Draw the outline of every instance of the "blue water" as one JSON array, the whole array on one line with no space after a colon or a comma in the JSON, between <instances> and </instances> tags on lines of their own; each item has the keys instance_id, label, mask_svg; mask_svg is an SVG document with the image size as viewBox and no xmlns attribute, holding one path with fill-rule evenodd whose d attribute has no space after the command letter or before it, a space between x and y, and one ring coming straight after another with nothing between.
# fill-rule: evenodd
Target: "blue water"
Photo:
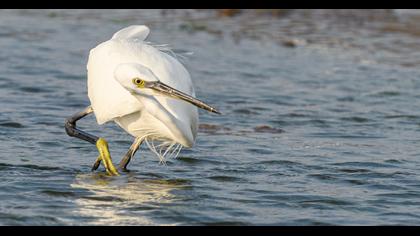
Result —
<instances>
[{"instance_id":1,"label":"blue water","mask_svg":"<svg viewBox=\"0 0 420 236\"><path fill-rule=\"evenodd\" d=\"M420 153L418 146L420 139L420 59L420 30L416 23L420 13L416 11L356 11L306 10L277 13L250 10L231 17L218 15L215 11L191 10L0 10L0 149L0 225L396 225L416 225L420 223ZM191 149L183 149L178 158L169 160L167 166L161 165L156 157L143 146L129 166L130 172L117 177L107 177L102 167L96 173L89 170L98 154L94 145L67 136L64 130L65 118L89 105L86 86L86 64L89 50L112 36L115 31L132 24L147 24L151 29L150 41L162 44L168 43L179 52L195 52L185 63L192 76L198 97L220 109L224 115L218 116L200 110L200 128L195 146ZM107 139L114 161L118 163L134 139L114 124L97 125L92 115L77 123L84 129Z\"/></svg>"}]
</instances>

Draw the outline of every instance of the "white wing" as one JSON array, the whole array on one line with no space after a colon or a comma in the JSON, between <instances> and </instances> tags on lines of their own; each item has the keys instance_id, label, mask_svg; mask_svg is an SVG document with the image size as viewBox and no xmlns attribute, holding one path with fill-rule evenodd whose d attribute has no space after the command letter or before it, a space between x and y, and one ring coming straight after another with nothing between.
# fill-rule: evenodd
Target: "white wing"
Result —
<instances>
[{"instance_id":1,"label":"white wing","mask_svg":"<svg viewBox=\"0 0 420 236\"><path fill-rule=\"evenodd\" d=\"M142 110L143 105L114 79L114 71L117 66L122 63L138 63L148 68L164 83L190 95L195 96L190 76L184 66L173 57L159 50L143 41L149 33L149 29L145 26L130 26L115 33L112 39L103 43L92 49L90 53L87 67L88 71L88 95L96 117L98 124L102 124L111 120ZM178 119L192 125L195 133L196 126L198 122L197 108L185 102L161 96L155 97L162 105Z\"/></svg>"}]
</instances>

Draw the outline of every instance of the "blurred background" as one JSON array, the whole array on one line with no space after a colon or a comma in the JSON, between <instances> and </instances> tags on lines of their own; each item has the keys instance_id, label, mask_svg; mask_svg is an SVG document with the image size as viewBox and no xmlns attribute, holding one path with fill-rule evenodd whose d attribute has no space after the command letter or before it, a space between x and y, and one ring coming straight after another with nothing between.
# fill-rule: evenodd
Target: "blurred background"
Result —
<instances>
[{"instance_id":1,"label":"blurred background","mask_svg":"<svg viewBox=\"0 0 420 236\"><path fill-rule=\"evenodd\" d=\"M420 109L420 10L287 10L283 9L255 10L228 9L210 10L87 10L79 9L51 10L0 10L0 13L0 219L0 225L396 225L415 225L420 223L420 177L419 173ZM200 128L196 145L191 149L183 149L178 158L169 160L167 166L159 165L156 157L143 146L130 164L130 172L118 177L107 177L102 170L92 173L90 169L98 154L94 145L66 136L63 120L89 105L86 86L86 65L90 49L107 40L118 30L132 24L146 24L152 29L147 41L169 45L176 54L185 55L183 62L191 74L197 97L220 109L224 115L219 117L200 110ZM81 128L108 140L113 161L118 163L132 142L132 138L112 122L99 127L91 116L78 123Z\"/></svg>"}]
</instances>

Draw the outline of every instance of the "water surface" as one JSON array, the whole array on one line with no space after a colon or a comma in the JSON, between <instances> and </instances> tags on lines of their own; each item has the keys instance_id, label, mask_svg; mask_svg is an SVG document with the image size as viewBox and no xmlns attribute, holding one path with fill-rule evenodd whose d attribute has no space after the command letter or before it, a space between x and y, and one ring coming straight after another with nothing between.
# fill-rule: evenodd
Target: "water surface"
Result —
<instances>
[{"instance_id":1,"label":"water surface","mask_svg":"<svg viewBox=\"0 0 420 236\"><path fill-rule=\"evenodd\" d=\"M395 225L414 225L420 223L420 168L418 144L420 139L420 69L419 65L420 43L417 11L331 11L327 10L270 12L258 11L245 11L231 17L218 15L215 11L191 10L1 10L0 15L0 139L0 225ZM182 150L178 158L169 160L167 166L159 165L158 159L143 146L129 166L131 171L118 177L105 176L103 168L93 173L89 170L97 155L97 149L90 144L67 136L63 127L65 118L89 105L86 86L86 64L89 50L112 36L113 32L132 24L146 24L151 28L150 41L162 44L168 43L179 52L191 51L195 54L185 61L193 79L198 97L220 109L224 115L219 116L200 111L200 129L195 148ZM107 139L115 163L125 154L133 139L112 122L99 127L91 116L78 123L84 129Z\"/></svg>"}]
</instances>

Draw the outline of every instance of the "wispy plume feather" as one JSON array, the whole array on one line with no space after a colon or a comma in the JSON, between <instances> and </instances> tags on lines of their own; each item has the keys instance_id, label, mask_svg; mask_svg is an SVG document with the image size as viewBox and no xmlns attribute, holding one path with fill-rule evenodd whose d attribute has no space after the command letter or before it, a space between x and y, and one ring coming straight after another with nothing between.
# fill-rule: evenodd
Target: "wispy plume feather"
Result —
<instances>
[{"instance_id":1,"label":"wispy plume feather","mask_svg":"<svg viewBox=\"0 0 420 236\"><path fill-rule=\"evenodd\" d=\"M154 139L150 136L146 136L144 140L150 151L154 153L159 159L159 163L162 164L166 165L166 159L169 158L176 158L179 154L182 148L182 145L178 143L171 141L163 141ZM154 144L157 143L157 145Z\"/></svg>"},{"instance_id":2,"label":"wispy plume feather","mask_svg":"<svg viewBox=\"0 0 420 236\"><path fill-rule=\"evenodd\" d=\"M194 53L190 51L178 50L171 48L169 44L157 44L147 41L145 41L145 43L156 48L157 49L162 52L172 56L173 57L180 60L181 62L185 64L185 63Z\"/></svg>"}]
</instances>

